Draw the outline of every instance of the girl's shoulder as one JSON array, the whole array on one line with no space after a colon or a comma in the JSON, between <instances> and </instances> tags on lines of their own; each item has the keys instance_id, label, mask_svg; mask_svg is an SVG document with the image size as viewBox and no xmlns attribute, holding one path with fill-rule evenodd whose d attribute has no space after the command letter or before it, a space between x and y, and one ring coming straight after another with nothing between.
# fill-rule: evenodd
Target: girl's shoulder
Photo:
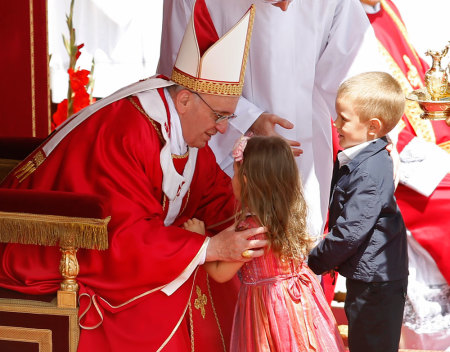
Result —
<instances>
[{"instance_id":1,"label":"girl's shoulder","mask_svg":"<svg viewBox=\"0 0 450 352\"><path fill-rule=\"evenodd\" d=\"M251 214L247 214L245 218L246 219L241 220L236 227L236 231L242 231L250 228L254 228L262 226L256 217L257 216L255 216Z\"/></svg>"}]
</instances>

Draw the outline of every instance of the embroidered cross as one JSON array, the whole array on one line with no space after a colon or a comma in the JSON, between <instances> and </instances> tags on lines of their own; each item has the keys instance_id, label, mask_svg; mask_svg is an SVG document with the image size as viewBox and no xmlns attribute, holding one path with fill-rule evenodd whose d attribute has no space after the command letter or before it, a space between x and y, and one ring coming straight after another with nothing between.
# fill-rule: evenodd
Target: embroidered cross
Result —
<instances>
[{"instance_id":1,"label":"embroidered cross","mask_svg":"<svg viewBox=\"0 0 450 352\"><path fill-rule=\"evenodd\" d=\"M206 314L205 310L205 306L207 303L207 297L204 293L203 295L200 288L197 284L196 287L196 291L198 298L196 298L194 302L194 306L196 309L200 309L201 314L204 319Z\"/></svg>"}]
</instances>

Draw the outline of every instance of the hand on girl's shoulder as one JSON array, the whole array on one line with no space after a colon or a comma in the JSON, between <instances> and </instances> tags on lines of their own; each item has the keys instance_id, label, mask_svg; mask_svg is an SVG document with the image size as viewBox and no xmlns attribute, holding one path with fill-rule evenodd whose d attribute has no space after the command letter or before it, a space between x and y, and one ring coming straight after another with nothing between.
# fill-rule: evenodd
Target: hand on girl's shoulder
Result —
<instances>
[{"instance_id":1,"label":"hand on girl's shoulder","mask_svg":"<svg viewBox=\"0 0 450 352\"><path fill-rule=\"evenodd\" d=\"M248 215L247 215L245 219L239 222L236 227L235 231L243 231L251 228L255 228L263 226L263 224L262 226L256 217L256 216L250 214Z\"/></svg>"}]
</instances>

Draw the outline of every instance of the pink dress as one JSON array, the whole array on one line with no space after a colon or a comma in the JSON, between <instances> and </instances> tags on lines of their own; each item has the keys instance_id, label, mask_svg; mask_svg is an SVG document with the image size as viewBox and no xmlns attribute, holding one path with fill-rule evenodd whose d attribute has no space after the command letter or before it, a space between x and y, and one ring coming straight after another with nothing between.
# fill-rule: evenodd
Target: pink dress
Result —
<instances>
[{"instance_id":1,"label":"pink dress","mask_svg":"<svg viewBox=\"0 0 450 352\"><path fill-rule=\"evenodd\" d=\"M297 351L321 351L326 352L345 351L344 346L337 327L335 319L327 302L317 278L304 262L283 261L269 249L262 257L256 258L242 266L239 275L242 283L235 312L231 342L231 352L278 351L292 352ZM257 226L253 219L249 218L241 223L239 227L244 229ZM262 238L261 234L253 238Z\"/></svg>"}]
</instances>

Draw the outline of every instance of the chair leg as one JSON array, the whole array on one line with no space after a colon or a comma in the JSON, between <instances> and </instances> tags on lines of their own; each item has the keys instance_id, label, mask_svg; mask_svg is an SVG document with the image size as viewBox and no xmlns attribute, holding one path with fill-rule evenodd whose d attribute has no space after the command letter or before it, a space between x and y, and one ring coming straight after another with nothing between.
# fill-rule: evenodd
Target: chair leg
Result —
<instances>
[{"instance_id":1,"label":"chair leg","mask_svg":"<svg viewBox=\"0 0 450 352\"><path fill-rule=\"evenodd\" d=\"M77 308L77 298L78 284L76 278L79 272L79 265L76 256L77 249L73 247L64 247L60 249L62 254L59 268L62 275L64 279L61 283L61 287L57 294L57 301L58 307Z\"/></svg>"}]
</instances>

